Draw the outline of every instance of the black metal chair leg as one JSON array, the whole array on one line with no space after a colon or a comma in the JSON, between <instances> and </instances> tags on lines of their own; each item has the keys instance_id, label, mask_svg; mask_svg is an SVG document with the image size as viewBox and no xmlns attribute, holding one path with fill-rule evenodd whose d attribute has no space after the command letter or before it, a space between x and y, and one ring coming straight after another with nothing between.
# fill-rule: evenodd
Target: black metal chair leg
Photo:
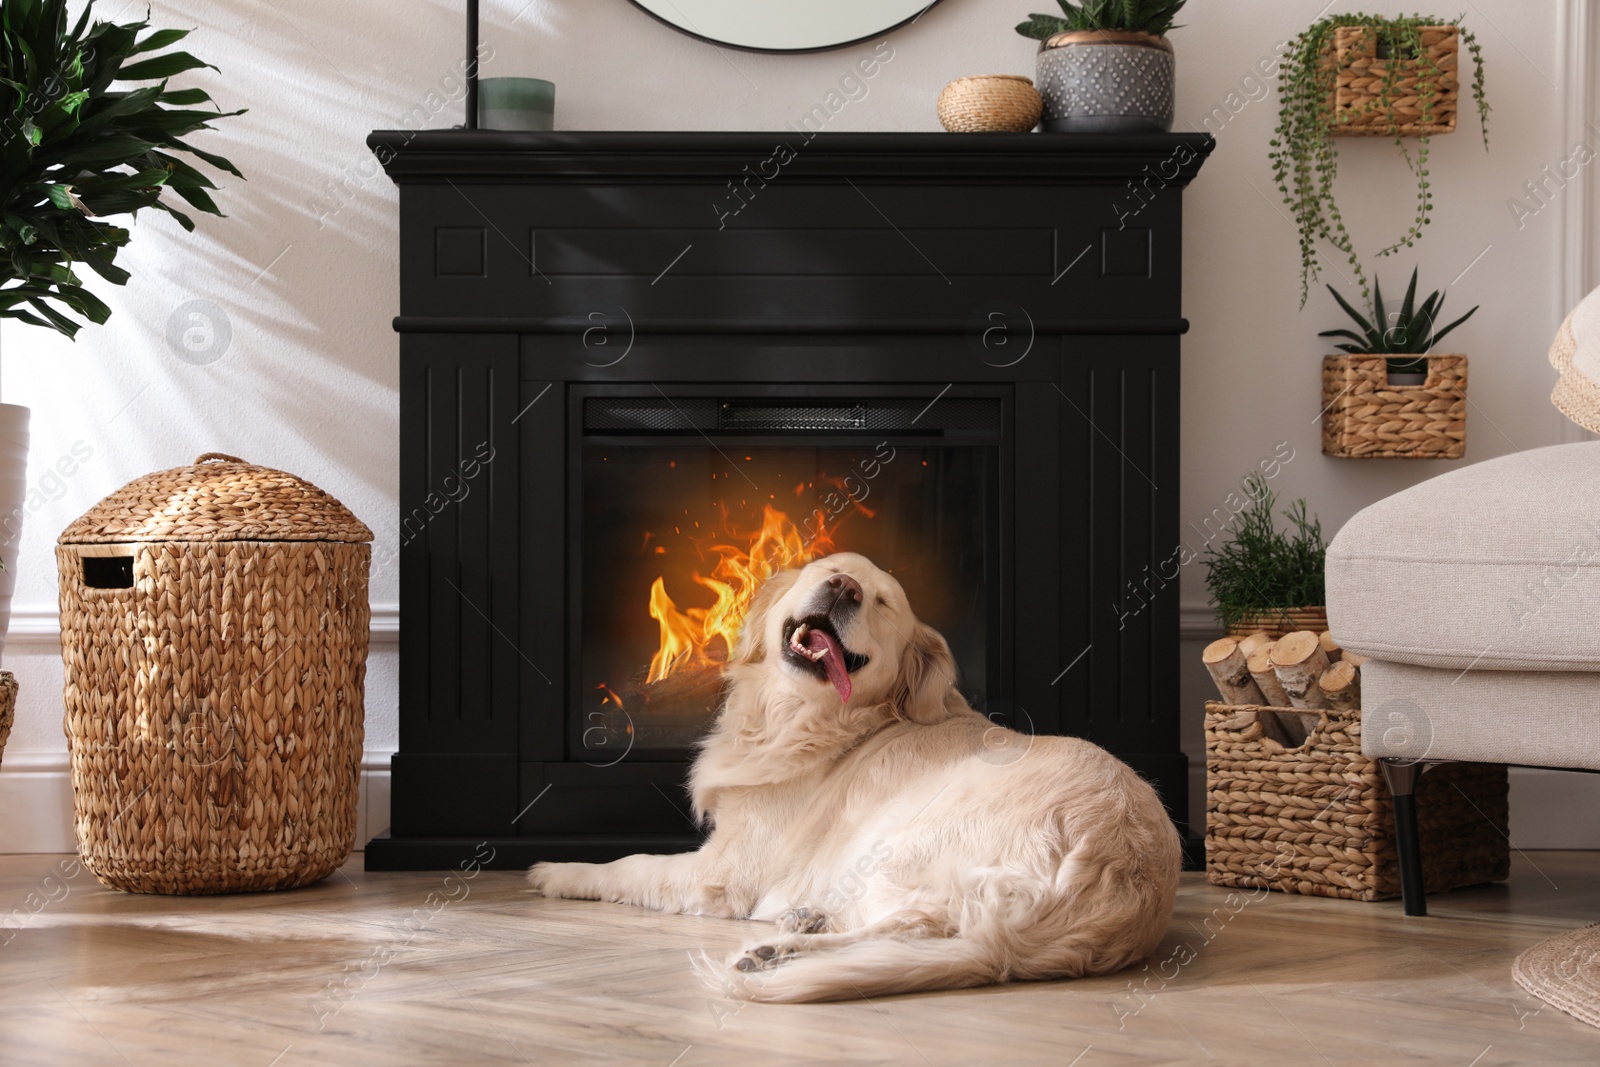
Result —
<instances>
[{"instance_id":1,"label":"black metal chair leg","mask_svg":"<svg viewBox=\"0 0 1600 1067\"><path fill-rule=\"evenodd\" d=\"M1427 909L1423 879L1418 825L1414 791L1424 765L1412 760L1386 759L1379 761L1392 796L1404 913L1408 916L1427 916Z\"/></svg>"}]
</instances>

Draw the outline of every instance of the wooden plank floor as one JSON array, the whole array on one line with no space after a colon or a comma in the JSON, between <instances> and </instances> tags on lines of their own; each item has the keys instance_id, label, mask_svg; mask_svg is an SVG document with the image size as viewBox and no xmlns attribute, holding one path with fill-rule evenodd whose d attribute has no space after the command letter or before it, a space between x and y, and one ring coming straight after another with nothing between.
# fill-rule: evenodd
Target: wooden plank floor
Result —
<instances>
[{"instance_id":1,"label":"wooden plank floor","mask_svg":"<svg viewBox=\"0 0 1600 1067\"><path fill-rule=\"evenodd\" d=\"M1511 883L1434 897L1429 919L1405 919L1397 902L1368 904L1272 894L1245 904L1187 874L1168 942L1149 969L1106 978L815 1006L740 1006L711 995L689 969L688 953L704 948L717 957L757 928L745 923L663 915L627 907L534 898L514 873L484 872L463 883L435 873L365 873L356 860L323 884L292 892L213 898L164 898L111 893L63 856L0 856L0 1064L180 1065L605 1063L681 1067L755 1063L990 1064L1447 1064L1457 1067L1600 1062L1600 1033L1521 992L1509 977L1513 956L1546 936L1600 918L1600 853L1539 853L1516 857Z\"/></svg>"}]
</instances>

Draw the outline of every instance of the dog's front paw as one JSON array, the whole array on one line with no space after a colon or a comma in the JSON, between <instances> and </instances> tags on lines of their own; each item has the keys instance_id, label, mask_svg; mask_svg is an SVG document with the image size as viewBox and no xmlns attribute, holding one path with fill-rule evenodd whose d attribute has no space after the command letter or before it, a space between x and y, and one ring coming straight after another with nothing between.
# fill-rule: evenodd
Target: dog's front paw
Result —
<instances>
[{"instance_id":1,"label":"dog's front paw","mask_svg":"<svg viewBox=\"0 0 1600 1067\"><path fill-rule=\"evenodd\" d=\"M532 888L547 897L558 898L575 896L576 882L574 868L583 865L563 863L540 862L528 870L527 879Z\"/></svg>"}]
</instances>

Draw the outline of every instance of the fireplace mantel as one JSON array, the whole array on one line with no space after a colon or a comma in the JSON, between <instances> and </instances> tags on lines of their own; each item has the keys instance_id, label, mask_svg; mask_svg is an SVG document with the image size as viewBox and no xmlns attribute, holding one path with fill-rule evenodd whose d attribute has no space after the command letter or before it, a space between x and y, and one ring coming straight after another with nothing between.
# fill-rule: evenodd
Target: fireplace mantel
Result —
<instances>
[{"instance_id":1,"label":"fireplace mantel","mask_svg":"<svg viewBox=\"0 0 1600 1067\"><path fill-rule=\"evenodd\" d=\"M945 387L1003 397L1007 413L999 552L1008 582L997 621L1001 716L1038 732L1080 734L1108 747L1158 783L1177 821L1184 823L1187 763L1178 745L1177 591L1156 573L1178 540L1178 397L1182 192L1214 144L1206 134L1137 136L736 133L506 133L479 131L377 131L367 142L400 190L401 539L401 703L390 834L369 845L372 869L453 867L490 841L499 865L677 849L697 840L681 791L683 763L625 761L601 767L575 759L565 713L572 698L569 556L573 434L580 394L595 388L868 391L899 382L934 397Z\"/></svg>"}]
</instances>

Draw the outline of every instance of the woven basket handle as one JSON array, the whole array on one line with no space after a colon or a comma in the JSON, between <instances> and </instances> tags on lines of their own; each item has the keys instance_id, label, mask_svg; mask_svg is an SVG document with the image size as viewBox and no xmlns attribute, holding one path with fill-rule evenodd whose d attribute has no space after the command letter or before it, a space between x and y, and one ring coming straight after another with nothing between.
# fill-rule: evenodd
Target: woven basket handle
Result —
<instances>
[{"instance_id":1,"label":"woven basket handle","mask_svg":"<svg viewBox=\"0 0 1600 1067\"><path fill-rule=\"evenodd\" d=\"M210 461L215 461L237 463L242 463L247 462L237 457L224 453L216 452L208 452L199 456L195 462L195 466Z\"/></svg>"}]
</instances>

